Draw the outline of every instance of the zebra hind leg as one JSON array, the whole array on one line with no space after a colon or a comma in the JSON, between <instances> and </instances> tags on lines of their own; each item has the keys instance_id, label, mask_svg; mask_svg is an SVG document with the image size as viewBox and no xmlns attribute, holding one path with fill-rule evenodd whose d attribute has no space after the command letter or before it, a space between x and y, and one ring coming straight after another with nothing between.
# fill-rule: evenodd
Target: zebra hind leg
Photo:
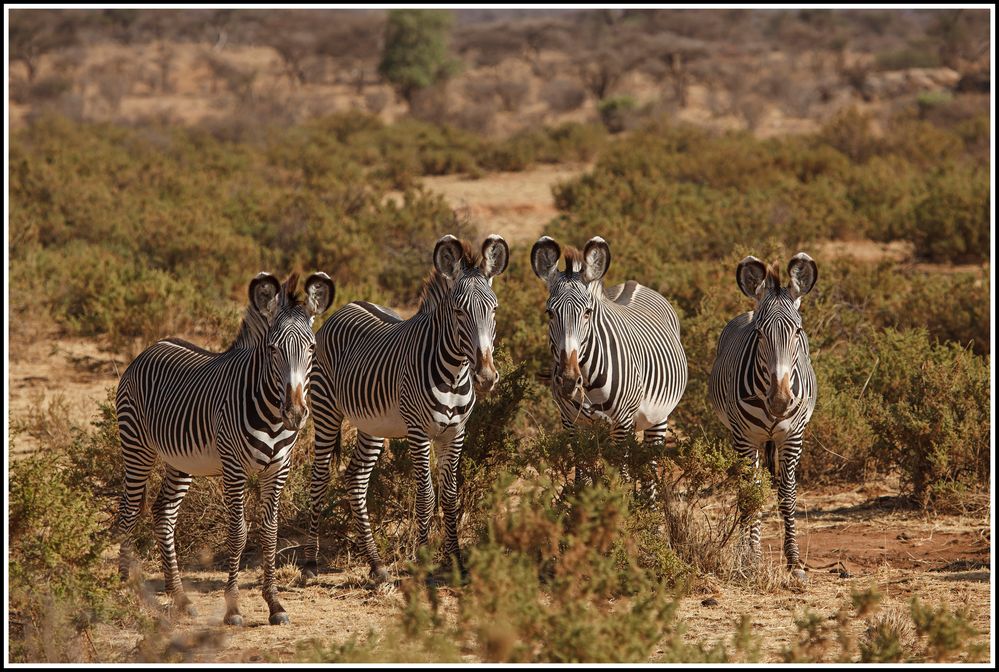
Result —
<instances>
[{"instance_id":1,"label":"zebra hind leg","mask_svg":"<svg viewBox=\"0 0 999 672\"><path fill-rule=\"evenodd\" d=\"M119 575L123 582L128 580L133 561L131 550L132 546L132 535L144 502L149 478L156 459L156 453L135 440L126 426L122 425L120 429L123 459L125 468L123 493L121 497L115 522L112 529L112 537L120 541L119 564Z\"/></svg>"},{"instance_id":2,"label":"zebra hind leg","mask_svg":"<svg viewBox=\"0 0 999 672\"><path fill-rule=\"evenodd\" d=\"M167 465L166 473L153 509L155 535L160 552L165 579L165 590L172 599L177 612L195 616L196 612L190 600L184 591L178 567L175 545L175 528L180 506L192 482L192 476Z\"/></svg>"},{"instance_id":3,"label":"zebra hind leg","mask_svg":"<svg viewBox=\"0 0 999 672\"><path fill-rule=\"evenodd\" d=\"M372 535L366 500L370 475L384 447L384 439L357 432L357 444L353 452L345 474L348 492L348 498L353 516L355 529L361 546L371 568L371 578L376 583L382 583L388 579L388 573L383 564Z\"/></svg>"},{"instance_id":4,"label":"zebra hind leg","mask_svg":"<svg viewBox=\"0 0 999 672\"><path fill-rule=\"evenodd\" d=\"M307 542L305 552L305 562L302 569L302 579L307 582L318 577L319 529L320 518L323 510L332 474L331 470L332 456L340 453L342 415L328 408L329 403L317 393L313 399L315 434L315 451L310 488L311 511Z\"/></svg>"}]
</instances>

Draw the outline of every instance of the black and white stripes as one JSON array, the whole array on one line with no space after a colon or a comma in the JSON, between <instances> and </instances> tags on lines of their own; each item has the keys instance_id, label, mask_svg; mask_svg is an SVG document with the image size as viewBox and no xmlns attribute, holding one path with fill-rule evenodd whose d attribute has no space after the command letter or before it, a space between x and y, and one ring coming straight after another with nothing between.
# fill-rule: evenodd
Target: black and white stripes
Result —
<instances>
[{"instance_id":1,"label":"black and white stripes","mask_svg":"<svg viewBox=\"0 0 999 672\"><path fill-rule=\"evenodd\" d=\"M565 250L565 270L560 272L556 266L563 251L554 240L545 235L534 244L531 255L533 271L548 285L549 342L553 358L552 388L564 426L571 427L581 420L600 418L610 421L615 440L625 440L636 430L644 430L644 440L649 443L661 443L666 435L668 418L681 399L687 384L687 361L680 339L679 321L667 300L658 293L633 281L604 290L602 279L611 263L609 245L598 236L589 241L582 252L570 248Z\"/></svg>"},{"instance_id":2,"label":"black and white stripes","mask_svg":"<svg viewBox=\"0 0 999 672\"><path fill-rule=\"evenodd\" d=\"M235 343L223 353L213 353L176 338L160 341L137 356L122 375L117 392L116 405L125 471L125 486L114 530L121 539L120 568L127 574L130 535L137 520L149 476L158 456L167 464L165 478L153 509L156 536L164 567L166 589L179 609L192 611L181 584L174 543L174 531L178 510L194 476L222 476L228 519L227 543L229 576L225 591L227 624L240 625L237 584L239 561L247 540L243 498L248 477L259 474L263 509L262 530L264 557L263 595L269 606L271 625L289 621L278 599L274 568L279 497L291 464L291 451L308 414L307 398L315 343L311 325L315 316L330 307L334 293L333 281L323 272L308 277L304 302L294 295L298 280L294 274L282 287L274 276L261 272L249 285L250 304Z\"/></svg>"},{"instance_id":3,"label":"black and white stripes","mask_svg":"<svg viewBox=\"0 0 999 672\"><path fill-rule=\"evenodd\" d=\"M805 576L800 567L795 525L796 484L795 471L800 457L803 433L815 407L818 389L799 310L801 297L812 289L817 279L817 265L806 253L798 253L788 263L789 284L781 287L778 265L767 266L751 255L740 262L735 273L740 290L755 301L755 309L730 321L720 336L716 357L709 381L709 396L718 416L731 432L736 450L755 466L759 465L760 451L777 487L778 507L784 521L784 552L788 567L801 579ZM760 557L760 519L758 515L750 524L747 532L749 549L754 560Z\"/></svg>"},{"instance_id":4,"label":"black and white stripes","mask_svg":"<svg viewBox=\"0 0 999 672\"><path fill-rule=\"evenodd\" d=\"M464 438L464 428L479 392L488 392L499 379L493 360L497 299L491 287L492 279L506 268L510 250L501 236L488 236L477 255L468 244L450 235L438 240L433 254L434 268L425 284L419 308L413 317L405 321L389 309L364 302L350 303L331 315L317 334L318 351L312 380L316 445L311 488L312 510L304 573L309 578L318 572L318 524L331 473L331 457L339 451L341 424L346 417L358 429L358 443L350 458L345 476L357 534L376 581L387 577L371 532L366 499L369 477L387 438L407 437L417 485L418 542L425 545L435 501L430 469L430 443L436 440L443 449L438 461L445 530L445 552L461 563L457 537L457 466Z\"/></svg>"}]
</instances>

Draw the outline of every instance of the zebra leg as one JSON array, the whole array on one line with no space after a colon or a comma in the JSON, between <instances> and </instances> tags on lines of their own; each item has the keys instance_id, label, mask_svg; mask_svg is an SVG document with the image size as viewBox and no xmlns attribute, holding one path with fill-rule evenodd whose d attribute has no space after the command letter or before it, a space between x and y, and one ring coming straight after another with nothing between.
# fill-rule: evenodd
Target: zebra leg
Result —
<instances>
[{"instance_id":1,"label":"zebra leg","mask_svg":"<svg viewBox=\"0 0 999 672\"><path fill-rule=\"evenodd\" d=\"M411 430L407 438L414 475L417 486L416 509L418 536L417 541L418 547L424 546L428 543L430 523L436 505L430 467L430 439L422 432L418 430Z\"/></svg>"},{"instance_id":2,"label":"zebra leg","mask_svg":"<svg viewBox=\"0 0 999 672\"><path fill-rule=\"evenodd\" d=\"M748 548L750 566L754 568L759 565L762 559L762 553L760 541L761 535L762 512L757 512L745 525L743 536L744 546ZM759 466L759 448L754 444L746 442L737 438L735 442L735 448L738 454L750 464L753 471L755 484L759 485L761 481Z\"/></svg>"},{"instance_id":3,"label":"zebra leg","mask_svg":"<svg viewBox=\"0 0 999 672\"><path fill-rule=\"evenodd\" d=\"M619 446L626 445L628 441L634 437L634 425L632 421L615 423L611 433L611 440ZM631 480L631 470L628 463L630 458L630 451L626 450L621 469L621 476L626 481Z\"/></svg>"},{"instance_id":4,"label":"zebra leg","mask_svg":"<svg viewBox=\"0 0 999 672\"><path fill-rule=\"evenodd\" d=\"M778 507L784 523L784 538L783 547L788 569L797 580L807 580L807 575L801 565L799 558L799 552L796 536L796 524L795 520L796 506L796 467L800 456L802 439L801 435L786 438L779 452L779 471L776 475L776 480L778 499Z\"/></svg>"},{"instance_id":5,"label":"zebra leg","mask_svg":"<svg viewBox=\"0 0 999 672\"><path fill-rule=\"evenodd\" d=\"M643 442L650 453L657 454L665 443L665 437L668 431L667 424L667 420L663 420L662 422L646 429L643 433ZM654 456L650 461L649 466L652 474L646 494L654 502L658 496L656 482L658 478L658 462ZM644 486L644 483L640 482L640 487Z\"/></svg>"},{"instance_id":6,"label":"zebra leg","mask_svg":"<svg viewBox=\"0 0 999 672\"><path fill-rule=\"evenodd\" d=\"M223 473L224 498L228 516L227 545L229 574L225 589L226 613L224 619L225 624L238 626L243 624L243 619L239 611L238 596L238 585L239 563L246 544L246 525L244 509L244 500L246 480L245 473Z\"/></svg>"},{"instance_id":7,"label":"zebra leg","mask_svg":"<svg viewBox=\"0 0 999 672\"><path fill-rule=\"evenodd\" d=\"M360 539L361 546L370 564L372 579L377 583L387 580L388 574L383 565L372 535L366 500L370 475L384 446L384 439L370 436L359 431L357 446L353 452L345 474L349 500L353 515L356 531Z\"/></svg>"},{"instance_id":8,"label":"zebra leg","mask_svg":"<svg viewBox=\"0 0 999 672\"><path fill-rule=\"evenodd\" d=\"M184 591L178 567L175 545L175 529L179 508L192 482L192 478L189 474L182 472L167 464L165 476L153 508L154 528L165 577L165 590L172 599L177 611L192 616L196 615L194 608Z\"/></svg>"},{"instance_id":9,"label":"zebra leg","mask_svg":"<svg viewBox=\"0 0 999 672\"><path fill-rule=\"evenodd\" d=\"M305 552L305 563L302 571L304 580L312 579L318 576L319 522L331 477L331 458L334 453L339 454L340 450L342 415L333 405L323 385L317 380L313 380L313 413L315 432L315 453L312 471L310 490L311 506L310 520Z\"/></svg>"},{"instance_id":10,"label":"zebra leg","mask_svg":"<svg viewBox=\"0 0 999 672\"><path fill-rule=\"evenodd\" d=\"M442 507L444 516L445 538L445 558L450 559L456 564L463 576L466 572L461 556L457 533L458 515L458 489L457 484L458 466L465 436L464 427L458 429L453 439L446 448L443 458L439 464L441 496Z\"/></svg>"},{"instance_id":11,"label":"zebra leg","mask_svg":"<svg viewBox=\"0 0 999 672\"><path fill-rule=\"evenodd\" d=\"M128 426L123 423L120 426L120 431L124 468L124 490L120 500L116 519L112 529L113 538L120 541L119 566L119 574L122 581L127 581L132 560L132 541L131 536L143 505L148 480L156 459L156 452L148 448L136 439ZM119 410L119 418L124 416Z\"/></svg>"},{"instance_id":12,"label":"zebra leg","mask_svg":"<svg viewBox=\"0 0 999 672\"><path fill-rule=\"evenodd\" d=\"M291 467L290 457L279 470L261 480L260 487L261 500L263 507L261 526L261 539L263 551L263 564L264 576L262 588L263 596L269 607L269 621L270 625L288 624L289 619L278 598L275 574L275 563L277 540L278 511L281 493Z\"/></svg>"}]
</instances>

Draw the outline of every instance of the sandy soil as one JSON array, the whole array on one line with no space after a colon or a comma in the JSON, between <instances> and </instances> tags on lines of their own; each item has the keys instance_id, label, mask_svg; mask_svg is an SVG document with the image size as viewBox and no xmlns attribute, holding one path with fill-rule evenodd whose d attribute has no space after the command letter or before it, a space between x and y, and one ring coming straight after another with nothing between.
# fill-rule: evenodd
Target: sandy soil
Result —
<instances>
[{"instance_id":1,"label":"sandy soil","mask_svg":"<svg viewBox=\"0 0 999 672\"><path fill-rule=\"evenodd\" d=\"M794 619L809 610L831 617L840 606L850 606L851 592L876 586L883 596L881 607L906 609L915 595L924 603L967 609L971 623L980 631L979 641L988 642L990 630L990 562L988 521L985 517L929 516L896 507L897 483L884 482L844 491L829 489L803 490L799 500L799 542L811 573L808 587L778 586L761 589L703 576L705 587L681 599L677 616L689 642L731 642L735 624L742 613L750 616L754 633L761 638L763 660L780 662L782 653L796 638ZM208 643L189 651L190 661L292 661L299 647L315 640L328 647L357 637L362 642L371 630L383 634L398 621L403 601L397 581L373 589L366 584L366 567L356 563L328 568L314 585L299 586L297 570L288 563L280 571L281 598L293 623L288 627L267 626L267 609L259 593L261 572L253 562L241 575L241 605L246 625L240 628L223 627L225 573L218 571L183 571L185 584L199 615L176 620L170 636L179 642L201 640ZM127 660L140 638L139 633L100 627L92 635L96 651L103 658ZM779 576L781 525L773 506L765 518L764 547L769 550L768 569ZM147 585L166 614L168 605L159 568L151 563L147 565ZM458 589L441 588L444 611L454 614ZM859 619L849 627L858 637L867 625ZM393 568L392 579L402 578L398 568ZM702 603L710 597L717 602L709 606Z\"/></svg>"}]
</instances>

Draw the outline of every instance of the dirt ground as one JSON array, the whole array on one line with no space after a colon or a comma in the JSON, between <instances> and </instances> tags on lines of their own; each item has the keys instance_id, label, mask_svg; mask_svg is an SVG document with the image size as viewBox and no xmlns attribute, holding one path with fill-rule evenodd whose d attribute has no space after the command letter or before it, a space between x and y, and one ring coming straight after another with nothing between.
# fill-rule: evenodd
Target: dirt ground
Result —
<instances>
[{"instance_id":1,"label":"dirt ground","mask_svg":"<svg viewBox=\"0 0 999 672\"><path fill-rule=\"evenodd\" d=\"M898 483L881 481L850 489L800 487L798 501L799 543L811 577L803 591L780 586L764 590L705 577L706 590L681 598L678 615L689 641L731 641L739 614L750 614L754 632L762 637L763 660L775 662L797 634L794 620L808 608L830 617L840 606L849 604L851 591L876 585L884 597L881 608L899 607L905 610L914 595L927 604L966 609L983 642L990 640L991 534L988 510L965 516L923 514L897 506ZM372 590L366 583L366 567L357 563L328 569L313 586L300 587L291 556L279 557L281 598L293 623L288 627L268 627L266 607L259 593L261 572L253 565L241 574L242 608L246 625L238 629L222 626L224 572L184 570L184 582L199 614L176 622L170 636L181 639L200 638L206 643L191 654L193 661L292 661L298 645L315 639L327 645L365 636L369 630L383 632L398 621L403 596L393 582ZM8 413L13 421L34 406L62 397L72 418L80 423L89 420L129 360L125 355L108 353L88 339L54 338L50 326L24 342L12 343L8 382ZM466 181L453 176L427 179L427 186L440 192L455 206L467 205L483 232L498 232L512 243L531 242L555 213L550 191L553 182L570 178L586 168L562 166ZM130 660L141 634L100 625L93 633L93 652L99 660ZM764 543L770 568L780 567L781 523L773 506L765 518ZM906 251L898 247L859 243L844 249L829 246L829 254L883 255L904 258ZM146 567L147 585L164 608L167 602L158 565ZM14 437L10 460L37 449L28 436ZM444 609L454 609L456 589L442 589ZM853 626L858 636L865 626L860 620ZM717 602L710 607L701 603L710 597Z\"/></svg>"}]
</instances>

